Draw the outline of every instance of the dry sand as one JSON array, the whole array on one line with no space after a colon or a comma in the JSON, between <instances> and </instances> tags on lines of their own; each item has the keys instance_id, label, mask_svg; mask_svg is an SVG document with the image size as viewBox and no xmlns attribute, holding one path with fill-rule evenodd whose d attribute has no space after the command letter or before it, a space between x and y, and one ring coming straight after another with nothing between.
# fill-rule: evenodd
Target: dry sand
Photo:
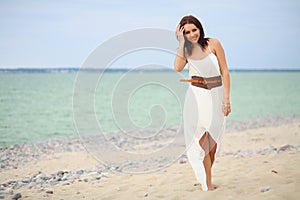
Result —
<instances>
[{"instance_id":1,"label":"dry sand","mask_svg":"<svg viewBox=\"0 0 300 200\"><path fill-rule=\"evenodd\" d=\"M58 185L42 189L37 189L25 187L11 191L10 194L0 193L1 199L11 199L12 194L21 193L23 199L97 199L202 199L252 199L299 199L300 195L300 123L271 128L266 128L250 129L243 131L224 134L223 150L213 167L213 181L217 188L215 191L203 192L199 185L194 185L196 182L193 172L188 162L181 163L177 162L168 167L154 173L136 174L128 174L112 172L107 173L98 180L94 181L76 181L69 185ZM47 159L33 161L22 167L1 172L0 177L0 183L6 182L10 180L20 180L26 177L31 176L41 171L46 174L54 173L60 170L74 171L74 170L91 168L98 163L89 153L83 152L56 153Z\"/></svg>"}]
</instances>

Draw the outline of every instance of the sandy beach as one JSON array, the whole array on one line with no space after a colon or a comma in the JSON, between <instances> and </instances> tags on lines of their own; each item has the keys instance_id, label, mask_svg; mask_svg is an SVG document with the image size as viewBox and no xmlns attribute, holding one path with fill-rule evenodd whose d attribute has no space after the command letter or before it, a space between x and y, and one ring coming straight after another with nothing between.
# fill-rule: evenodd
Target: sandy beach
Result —
<instances>
[{"instance_id":1,"label":"sandy beach","mask_svg":"<svg viewBox=\"0 0 300 200\"><path fill-rule=\"evenodd\" d=\"M195 176L185 156L178 160L173 164L153 173L146 173L136 174L124 173L120 170L101 165L94 157L78 144L78 148L67 151L52 152L45 149L41 152L42 156L38 156L18 165L13 160L9 161L8 151L13 151L14 147L1 148L0 199L123 199L223 199L297 199L300 195L300 122L291 121L290 123L269 126L248 128L243 130L233 129L225 134L222 151L213 167L213 181L218 189L208 192L203 192L200 186L196 184Z\"/></svg>"}]
</instances>

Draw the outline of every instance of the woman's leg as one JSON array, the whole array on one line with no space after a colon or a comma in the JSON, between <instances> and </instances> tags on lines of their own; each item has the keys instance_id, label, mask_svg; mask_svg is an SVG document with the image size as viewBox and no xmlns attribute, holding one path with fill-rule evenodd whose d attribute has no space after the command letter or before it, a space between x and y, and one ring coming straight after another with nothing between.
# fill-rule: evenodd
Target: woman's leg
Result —
<instances>
[{"instance_id":1,"label":"woman's leg","mask_svg":"<svg viewBox=\"0 0 300 200\"><path fill-rule=\"evenodd\" d=\"M206 174L206 183L209 190L213 190L214 188L212 185L212 166L214 162L217 144L209 134L210 133L205 132L205 133L201 138L199 141L200 146L202 147L205 153L205 156L203 162Z\"/></svg>"},{"instance_id":2,"label":"woman's leg","mask_svg":"<svg viewBox=\"0 0 300 200\"><path fill-rule=\"evenodd\" d=\"M211 157L209 152L210 152L209 138L209 134L206 132L201 138L199 141L200 146L201 146L205 153L205 158L204 156L203 164L205 169L206 175L206 183L209 190L213 189L212 188L211 175L211 170L212 164Z\"/></svg>"},{"instance_id":3,"label":"woman's leg","mask_svg":"<svg viewBox=\"0 0 300 200\"><path fill-rule=\"evenodd\" d=\"M211 161L211 165L213 165L215 159L215 155L217 147L217 144L211 136L209 134L209 152Z\"/></svg>"}]
</instances>

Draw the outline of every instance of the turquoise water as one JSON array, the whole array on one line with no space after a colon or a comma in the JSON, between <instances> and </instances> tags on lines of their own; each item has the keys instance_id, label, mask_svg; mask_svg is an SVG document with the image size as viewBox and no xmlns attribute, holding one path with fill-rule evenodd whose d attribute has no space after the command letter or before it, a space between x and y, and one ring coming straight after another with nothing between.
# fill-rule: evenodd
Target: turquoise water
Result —
<instances>
[{"instance_id":1,"label":"turquoise water","mask_svg":"<svg viewBox=\"0 0 300 200\"><path fill-rule=\"evenodd\" d=\"M0 146L7 146L13 144L77 134L73 113L73 91L77 73L0 73ZM124 129L133 127L144 128L154 124L158 125L162 123L168 126L178 125L181 121L181 109L180 104L186 85L178 85L178 75L170 72L133 73L125 76L121 72L115 73L110 73L105 74L98 83L94 92L94 102L95 116L103 131L111 131L120 128ZM231 93L232 113L227 120L240 120L258 117L300 114L300 83L300 72L231 72ZM142 82L131 82L131 80L146 80L157 80L150 84ZM156 84L163 79L164 84ZM84 120L84 112L81 119ZM175 79L174 84L171 79Z\"/></svg>"}]
</instances>

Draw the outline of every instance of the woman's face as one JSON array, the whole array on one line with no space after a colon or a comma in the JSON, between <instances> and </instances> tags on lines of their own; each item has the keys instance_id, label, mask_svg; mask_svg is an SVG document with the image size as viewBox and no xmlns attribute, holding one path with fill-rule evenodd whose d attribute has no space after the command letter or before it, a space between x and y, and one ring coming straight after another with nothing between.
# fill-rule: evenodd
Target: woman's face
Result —
<instances>
[{"instance_id":1,"label":"woman's face","mask_svg":"<svg viewBox=\"0 0 300 200\"><path fill-rule=\"evenodd\" d=\"M200 31L194 24L190 23L191 24L185 24L184 27L184 34L187 39L192 43L197 43L200 37Z\"/></svg>"}]
</instances>

